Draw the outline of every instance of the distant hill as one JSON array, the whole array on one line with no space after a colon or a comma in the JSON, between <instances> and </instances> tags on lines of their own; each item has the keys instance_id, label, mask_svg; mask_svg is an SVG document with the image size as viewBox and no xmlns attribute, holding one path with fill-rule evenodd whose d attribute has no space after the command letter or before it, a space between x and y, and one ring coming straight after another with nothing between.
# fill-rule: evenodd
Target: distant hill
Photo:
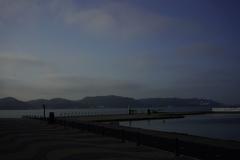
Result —
<instances>
[{"instance_id":1,"label":"distant hill","mask_svg":"<svg viewBox=\"0 0 240 160\"><path fill-rule=\"evenodd\" d=\"M81 100L82 103L89 106L95 107L99 107L116 108L125 108L129 106L133 106L137 107L141 105L138 100L132 99L134 98L124 97L111 95L109 96L101 96L91 97L87 97Z\"/></svg>"},{"instance_id":2,"label":"distant hill","mask_svg":"<svg viewBox=\"0 0 240 160\"><path fill-rule=\"evenodd\" d=\"M80 101L74 101L61 98L56 98L49 100L43 99L28 101L27 103L34 108L41 108L44 103L47 107L49 107L54 109L58 108L56 109L74 108L85 108L89 106L82 104L82 102Z\"/></svg>"},{"instance_id":3,"label":"distant hill","mask_svg":"<svg viewBox=\"0 0 240 160\"><path fill-rule=\"evenodd\" d=\"M141 99L138 101L142 102L140 103L146 106L156 107L173 106L178 107L199 106L207 107L218 106L222 106L224 105L220 103L212 100L204 99L193 98L189 99L175 98L147 98L145 99Z\"/></svg>"},{"instance_id":4,"label":"distant hill","mask_svg":"<svg viewBox=\"0 0 240 160\"><path fill-rule=\"evenodd\" d=\"M189 99L175 98L153 98L137 99L126 97L117 96L113 95L109 95L109 96L86 97L80 100L74 100L76 101L60 98L56 98L48 100L44 99L40 99L28 101L24 102L11 97L4 98L0 99L0 109L38 109L42 108L42 105L45 104L47 108L56 109L80 108L99 108L97 107L103 108L101 107L110 108L127 108L128 106L133 107L162 107L167 106L184 107L189 106L196 107L194 106L211 107L219 107L224 106L224 105L218 102L212 100L204 99L193 98Z\"/></svg>"},{"instance_id":5,"label":"distant hill","mask_svg":"<svg viewBox=\"0 0 240 160\"><path fill-rule=\"evenodd\" d=\"M10 109L8 110L15 109L27 109L32 107L27 103L22 101L20 101L12 97L7 97L5 98L1 98L0 101L0 109Z\"/></svg>"}]
</instances>

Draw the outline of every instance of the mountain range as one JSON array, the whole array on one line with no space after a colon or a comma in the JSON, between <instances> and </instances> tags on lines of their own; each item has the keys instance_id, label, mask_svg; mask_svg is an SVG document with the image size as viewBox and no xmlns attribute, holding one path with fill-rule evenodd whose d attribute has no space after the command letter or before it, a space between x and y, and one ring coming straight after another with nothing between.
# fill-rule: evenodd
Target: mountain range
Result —
<instances>
[{"instance_id":1,"label":"mountain range","mask_svg":"<svg viewBox=\"0 0 240 160\"><path fill-rule=\"evenodd\" d=\"M175 106L180 107L187 106L191 106L216 107L223 106L223 104L209 99L204 99L192 98L188 99L180 98L154 98L136 99L128 97L124 97L112 95L108 95L110 96L104 96L86 97L80 100L71 100L60 98L56 98L48 100L46 99L39 99L28 101L21 101L16 99L12 97L1 98L0 101L0 109L38 109L42 108L43 104L48 108L54 109L58 109L89 108L116 108L139 107L154 107Z\"/></svg>"}]
</instances>

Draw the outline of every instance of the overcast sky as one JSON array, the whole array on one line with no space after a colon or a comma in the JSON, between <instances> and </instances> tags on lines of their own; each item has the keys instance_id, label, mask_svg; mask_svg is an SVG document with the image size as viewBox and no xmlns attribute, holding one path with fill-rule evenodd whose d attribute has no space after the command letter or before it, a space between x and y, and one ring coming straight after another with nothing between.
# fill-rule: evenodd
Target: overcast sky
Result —
<instances>
[{"instance_id":1,"label":"overcast sky","mask_svg":"<svg viewBox=\"0 0 240 160\"><path fill-rule=\"evenodd\" d=\"M50 98L59 97L73 99L80 99L86 96L107 95L112 94L137 98L148 97L176 97L189 98L193 97L208 98L227 103L240 103L240 78L239 47L240 37L239 4L238 0L101 0L0 0L0 97L12 96L24 100L40 98Z\"/></svg>"}]
</instances>

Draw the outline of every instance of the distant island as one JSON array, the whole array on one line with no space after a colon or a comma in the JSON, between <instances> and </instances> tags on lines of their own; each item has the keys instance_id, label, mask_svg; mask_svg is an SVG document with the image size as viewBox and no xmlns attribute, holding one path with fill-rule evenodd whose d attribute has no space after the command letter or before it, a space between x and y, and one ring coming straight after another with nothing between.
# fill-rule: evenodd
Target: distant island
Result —
<instances>
[{"instance_id":1,"label":"distant island","mask_svg":"<svg viewBox=\"0 0 240 160\"><path fill-rule=\"evenodd\" d=\"M86 97L82 99L78 100L71 100L60 98L56 98L48 100L46 99L39 99L27 101L20 101L15 98L11 97L1 98L0 101L0 109L9 109L7 110L16 109L38 109L42 108L43 103L50 109L68 109L91 108L117 108L140 107L164 107L168 106L181 107L193 107L197 106L208 107L221 107L225 105L210 99L205 99L191 98L187 99L181 98L152 98L136 99L128 97L117 96L113 95L107 95L109 96L104 96Z\"/></svg>"}]
</instances>

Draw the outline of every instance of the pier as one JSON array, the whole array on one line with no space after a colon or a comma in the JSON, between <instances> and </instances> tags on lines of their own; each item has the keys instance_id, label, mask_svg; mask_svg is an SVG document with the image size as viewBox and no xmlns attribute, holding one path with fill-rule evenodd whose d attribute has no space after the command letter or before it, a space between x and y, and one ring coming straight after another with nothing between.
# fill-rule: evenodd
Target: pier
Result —
<instances>
[{"instance_id":1,"label":"pier","mask_svg":"<svg viewBox=\"0 0 240 160\"><path fill-rule=\"evenodd\" d=\"M78 159L91 160L97 160L101 159L108 160L169 160L194 160L193 158L185 156L176 157L174 153L143 145L137 146L135 142L126 141L124 142L120 139L105 135L95 133L90 130L79 129L76 127L72 127L68 122L64 125L60 125L60 121L49 125L47 121L34 119L0 119L0 159L3 160L74 160Z\"/></svg>"},{"instance_id":2,"label":"pier","mask_svg":"<svg viewBox=\"0 0 240 160\"><path fill-rule=\"evenodd\" d=\"M55 119L55 123L68 127L75 128L81 130L85 132L89 132L100 135L105 136L117 138L123 142L133 142L138 146L142 145L156 148L170 152L174 153L176 156L183 155L197 158L207 160L217 160L234 159L235 157L239 157L240 147L240 142L216 139L203 137L177 133L157 131L150 130L144 129L127 127L123 126L119 126L118 123L114 123L112 122L137 120L156 119L181 118L185 115L204 114L208 114L212 112L203 112L199 113L195 112L187 112L185 113L168 113L146 114L124 115L87 116L79 117L59 117Z\"/></svg>"},{"instance_id":3,"label":"pier","mask_svg":"<svg viewBox=\"0 0 240 160\"><path fill-rule=\"evenodd\" d=\"M39 155L40 159L74 159L83 157L85 159L98 159L99 157L105 159L160 159L169 159L173 160L182 159L191 160L195 159L208 160L216 160L235 159L239 157L240 149L240 142L208 138L184 134L149 130L144 129L121 126L116 122L122 121L154 119L181 118L185 115L199 114L201 113L159 113L155 114L115 115L105 115L66 117L54 117L54 113L50 113L50 116L46 119L43 117L29 116L22 119L0 119L0 143L1 141L0 156L1 159L36 159Z\"/></svg>"},{"instance_id":4,"label":"pier","mask_svg":"<svg viewBox=\"0 0 240 160\"><path fill-rule=\"evenodd\" d=\"M205 160L219 160L234 159L239 156L240 148L240 142L216 139L203 137L184 134L167 132L148 130L144 129L127 127L109 123L85 122L78 121L75 119L70 120L70 119L66 121L62 120L56 120L56 122L65 126L68 126L97 134L118 138L123 142L128 141L136 143L137 146L142 145L153 147L168 151L173 153L176 155L183 155L190 156Z\"/></svg>"},{"instance_id":5,"label":"pier","mask_svg":"<svg viewBox=\"0 0 240 160\"><path fill-rule=\"evenodd\" d=\"M184 118L184 116L183 114L165 113L159 113L151 114L141 113L139 114L135 114L131 115L127 114L123 114L107 115L99 115L81 116L63 117L58 117L57 119L61 120L65 120L67 119L73 121L71 120L82 122L107 122L130 121L145 120L162 119L180 118Z\"/></svg>"}]
</instances>

